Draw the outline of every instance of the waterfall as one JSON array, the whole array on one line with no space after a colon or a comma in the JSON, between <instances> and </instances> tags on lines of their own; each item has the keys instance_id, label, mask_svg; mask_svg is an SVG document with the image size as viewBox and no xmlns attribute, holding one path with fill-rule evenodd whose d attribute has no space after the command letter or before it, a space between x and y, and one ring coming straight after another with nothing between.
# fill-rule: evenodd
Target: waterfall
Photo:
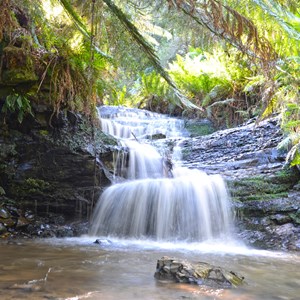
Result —
<instances>
[{"instance_id":1,"label":"waterfall","mask_svg":"<svg viewBox=\"0 0 300 300\"><path fill-rule=\"evenodd\" d=\"M113 236L123 238L151 238L159 240L167 240L201 241L211 239L227 237L231 235L231 229L232 217L229 198L225 184L221 176L217 175L208 175L200 170L183 168L176 165L172 168L172 173L162 156L153 146L146 142L145 136L156 134L162 134L171 138L179 136L182 125L175 119L162 117L155 114L146 116L147 121L143 115L138 122L136 118L124 118L125 112L121 115L116 115L111 119L101 117L102 130L120 138L122 145L129 150L125 157L120 154L117 163L122 167L126 180L112 185L105 190L98 201L94 211L90 231L90 235L103 236ZM177 154L179 150L176 145L174 149L176 158L181 156Z\"/></svg>"}]
</instances>

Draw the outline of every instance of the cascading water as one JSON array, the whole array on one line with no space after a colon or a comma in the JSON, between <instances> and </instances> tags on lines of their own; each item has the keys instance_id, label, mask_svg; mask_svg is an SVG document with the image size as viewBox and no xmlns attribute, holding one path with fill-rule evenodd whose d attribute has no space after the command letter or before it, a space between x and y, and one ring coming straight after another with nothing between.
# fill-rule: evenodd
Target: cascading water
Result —
<instances>
[{"instance_id":1,"label":"cascading water","mask_svg":"<svg viewBox=\"0 0 300 300\"><path fill-rule=\"evenodd\" d=\"M183 125L180 120L169 118L156 114L137 112L129 116L124 113L115 114L110 120L105 114L100 117L103 131L120 138L122 146L128 150L126 156L118 154L115 164L120 167L122 175L126 180L114 184L105 190L98 202L93 215L90 234L100 236L113 236L121 238L149 238L172 241L179 240L192 241L196 242L211 239L227 237L231 236L231 222L232 218L229 199L223 179L218 175L208 175L200 170L183 168L175 164L172 169L155 148L144 138L159 134L169 138L179 137L182 131ZM174 148L178 158L178 146Z\"/></svg>"}]
</instances>

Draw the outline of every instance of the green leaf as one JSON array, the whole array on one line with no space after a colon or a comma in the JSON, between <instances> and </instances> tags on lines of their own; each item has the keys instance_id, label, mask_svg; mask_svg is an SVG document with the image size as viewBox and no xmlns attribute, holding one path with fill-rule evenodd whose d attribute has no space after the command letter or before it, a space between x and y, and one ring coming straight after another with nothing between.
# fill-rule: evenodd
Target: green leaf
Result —
<instances>
[{"instance_id":1,"label":"green leaf","mask_svg":"<svg viewBox=\"0 0 300 300\"><path fill-rule=\"evenodd\" d=\"M22 123L24 116L24 112L21 110L19 110L18 115L18 119L19 123Z\"/></svg>"},{"instance_id":2,"label":"green leaf","mask_svg":"<svg viewBox=\"0 0 300 300\"><path fill-rule=\"evenodd\" d=\"M19 109L22 109L23 105L22 98L19 94L16 99L16 103L17 103Z\"/></svg>"},{"instance_id":3,"label":"green leaf","mask_svg":"<svg viewBox=\"0 0 300 300\"><path fill-rule=\"evenodd\" d=\"M300 155L298 151L298 149L295 153L293 158L290 164L292 166L300 165Z\"/></svg>"}]
</instances>

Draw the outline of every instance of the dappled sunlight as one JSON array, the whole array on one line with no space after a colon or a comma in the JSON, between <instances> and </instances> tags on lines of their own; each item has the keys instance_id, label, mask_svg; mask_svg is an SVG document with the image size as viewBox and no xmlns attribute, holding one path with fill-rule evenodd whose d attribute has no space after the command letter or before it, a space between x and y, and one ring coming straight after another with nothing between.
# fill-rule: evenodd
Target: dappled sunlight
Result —
<instances>
[{"instance_id":1,"label":"dappled sunlight","mask_svg":"<svg viewBox=\"0 0 300 300\"><path fill-rule=\"evenodd\" d=\"M223 55L220 51L218 54L217 50L213 55L207 52L203 52L202 54L192 55L189 52L184 58L178 55L177 58L178 62L174 62L169 65L170 72L183 72L181 73L187 72L194 76L198 76L204 73L209 74L216 77L224 77L229 79L229 75L224 64L220 61L219 56Z\"/></svg>"},{"instance_id":2,"label":"dappled sunlight","mask_svg":"<svg viewBox=\"0 0 300 300\"><path fill-rule=\"evenodd\" d=\"M66 13L65 13L63 8L59 2L58 0L55 4L53 1L49 0L43 0L42 3L43 8L45 13L45 17L50 21L57 24L62 23L69 23L70 25L70 21Z\"/></svg>"}]
</instances>

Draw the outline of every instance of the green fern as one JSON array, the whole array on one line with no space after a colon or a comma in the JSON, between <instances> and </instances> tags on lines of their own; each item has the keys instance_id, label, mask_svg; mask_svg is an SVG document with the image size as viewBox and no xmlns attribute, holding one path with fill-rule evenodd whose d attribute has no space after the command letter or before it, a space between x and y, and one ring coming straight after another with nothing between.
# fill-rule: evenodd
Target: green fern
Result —
<instances>
[{"instance_id":1,"label":"green fern","mask_svg":"<svg viewBox=\"0 0 300 300\"><path fill-rule=\"evenodd\" d=\"M199 49L192 49L192 52L183 57L177 54L177 59L170 66L170 73L179 87L188 95L193 98L197 98L201 100L201 106L205 107L213 101L231 96L233 92L233 85L231 76L224 59L225 53L221 51L217 50L212 53L203 52Z\"/></svg>"}]
</instances>

